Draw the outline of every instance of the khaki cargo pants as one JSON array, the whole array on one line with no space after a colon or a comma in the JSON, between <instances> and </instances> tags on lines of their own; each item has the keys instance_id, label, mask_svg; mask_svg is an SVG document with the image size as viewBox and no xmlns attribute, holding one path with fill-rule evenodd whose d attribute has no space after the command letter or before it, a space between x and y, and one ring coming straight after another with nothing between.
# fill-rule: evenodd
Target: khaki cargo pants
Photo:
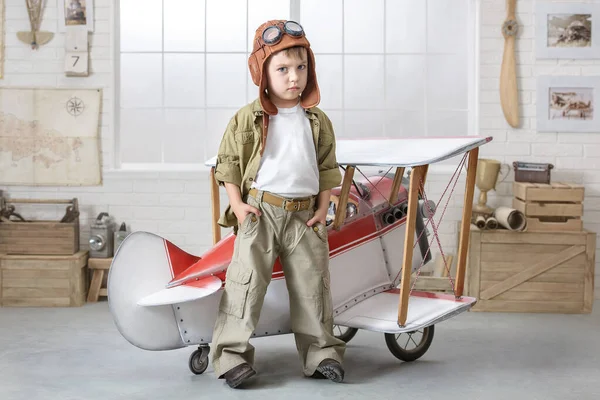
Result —
<instances>
[{"instance_id":1,"label":"khaki cargo pants","mask_svg":"<svg viewBox=\"0 0 600 400\"><path fill-rule=\"evenodd\" d=\"M329 253L326 227L318 223L309 228L305 223L314 216L314 199L308 210L291 212L261 201L263 192L259 191L256 198L248 196L246 203L260 209L262 214L259 218L250 213L238 229L232 259L226 274L226 281L212 338L213 365L218 378L222 378L224 373L243 363L254 364L254 347L248 342L259 320L264 299L271 277L274 263L279 255L282 264L289 296L291 327L294 334L298 353L306 376L311 376L321 361L326 358L331 358L341 363L345 349L345 343L333 336L332 304L329 281Z\"/></svg>"}]
</instances>

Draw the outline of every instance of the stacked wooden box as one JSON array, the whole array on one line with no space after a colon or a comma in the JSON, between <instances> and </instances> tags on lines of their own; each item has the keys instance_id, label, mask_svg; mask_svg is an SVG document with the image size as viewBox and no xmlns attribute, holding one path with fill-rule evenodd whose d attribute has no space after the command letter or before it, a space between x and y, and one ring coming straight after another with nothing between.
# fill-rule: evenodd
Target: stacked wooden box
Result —
<instances>
[{"instance_id":1,"label":"stacked wooden box","mask_svg":"<svg viewBox=\"0 0 600 400\"><path fill-rule=\"evenodd\" d=\"M513 207L523 213L527 219L527 232L564 232L573 231L580 232L583 228L582 218L583 214L584 186L580 185L559 182L548 184L516 182L513 185Z\"/></svg>"},{"instance_id":2,"label":"stacked wooden box","mask_svg":"<svg viewBox=\"0 0 600 400\"><path fill-rule=\"evenodd\" d=\"M0 260L0 301L3 306L49 307L63 307L82 306L85 302L87 290L87 277L86 268L88 256L88 251L81 251L73 255L55 256L23 255L1 255Z\"/></svg>"},{"instance_id":3,"label":"stacked wooden box","mask_svg":"<svg viewBox=\"0 0 600 400\"><path fill-rule=\"evenodd\" d=\"M513 207L523 213L527 219L526 232L516 232L508 230L483 231L471 226L470 247L467 271L468 294L479 299L472 311L578 313L590 313L593 305L596 234L583 229L583 210L584 186L559 182L547 184L522 182L515 182L513 188Z\"/></svg>"},{"instance_id":4,"label":"stacked wooden box","mask_svg":"<svg viewBox=\"0 0 600 400\"><path fill-rule=\"evenodd\" d=\"M87 272L88 251L79 251L79 216L76 199L68 200L51 200L7 199L1 198L0 203L3 217L0 221L0 306L61 307L80 306L85 303L88 285ZM6 217L9 213L8 203L53 204L70 204L62 221L24 221Z\"/></svg>"},{"instance_id":5,"label":"stacked wooden box","mask_svg":"<svg viewBox=\"0 0 600 400\"><path fill-rule=\"evenodd\" d=\"M593 305L596 234L585 230L577 232L514 232L507 230L481 231L472 225L470 237L470 248L467 267L468 294L479 299L472 311L518 312L590 313Z\"/></svg>"}]
</instances>

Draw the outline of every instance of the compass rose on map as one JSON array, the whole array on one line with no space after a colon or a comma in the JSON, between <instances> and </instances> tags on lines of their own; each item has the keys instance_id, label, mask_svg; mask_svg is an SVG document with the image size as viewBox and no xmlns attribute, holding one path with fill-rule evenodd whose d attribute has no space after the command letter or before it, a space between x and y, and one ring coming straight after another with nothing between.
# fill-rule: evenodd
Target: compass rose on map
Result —
<instances>
[{"instance_id":1,"label":"compass rose on map","mask_svg":"<svg viewBox=\"0 0 600 400\"><path fill-rule=\"evenodd\" d=\"M66 106L68 113L76 117L82 114L84 110L85 106L83 100L80 99L76 97L73 97L67 101Z\"/></svg>"}]
</instances>

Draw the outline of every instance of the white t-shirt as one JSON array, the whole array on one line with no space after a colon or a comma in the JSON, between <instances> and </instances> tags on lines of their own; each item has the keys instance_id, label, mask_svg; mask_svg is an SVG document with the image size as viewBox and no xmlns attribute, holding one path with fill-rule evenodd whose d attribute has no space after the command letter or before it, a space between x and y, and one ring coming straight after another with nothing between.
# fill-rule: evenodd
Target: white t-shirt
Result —
<instances>
[{"instance_id":1,"label":"white t-shirt","mask_svg":"<svg viewBox=\"0 0 600 400\"><path fill-rule=\"evenodd\" d=\"M278 108L278 114L270 117L266 144L257 175L252 187L284 197L305 197L318 194L319 188L319 174L314 143L310 123L304 109L299 104L291 108Z\"/></svg>"}]
</instances>

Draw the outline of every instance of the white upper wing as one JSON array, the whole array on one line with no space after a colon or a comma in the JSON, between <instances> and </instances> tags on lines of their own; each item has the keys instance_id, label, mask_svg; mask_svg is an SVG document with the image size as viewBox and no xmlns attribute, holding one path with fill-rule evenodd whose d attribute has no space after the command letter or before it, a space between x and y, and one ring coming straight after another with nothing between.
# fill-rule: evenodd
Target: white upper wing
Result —
<instances>
[{"instance_id":1,"label":"white upper wing","mask_svg":"<svg viewBox=\"0 0 600 400\"><path fill-rule=\"evenodd\" d=\"M445 160L464 153L491 141L493 137L471 136L464 137L447 137L435 138L431 137L419 138L399 138L393 139L389 138L375 139L336 139L336 156L338 164L342 165L385 166L408 167L431 164ZM205 162L205 166L215 166L216 156Z\"/></svg>"}]
</instances>

